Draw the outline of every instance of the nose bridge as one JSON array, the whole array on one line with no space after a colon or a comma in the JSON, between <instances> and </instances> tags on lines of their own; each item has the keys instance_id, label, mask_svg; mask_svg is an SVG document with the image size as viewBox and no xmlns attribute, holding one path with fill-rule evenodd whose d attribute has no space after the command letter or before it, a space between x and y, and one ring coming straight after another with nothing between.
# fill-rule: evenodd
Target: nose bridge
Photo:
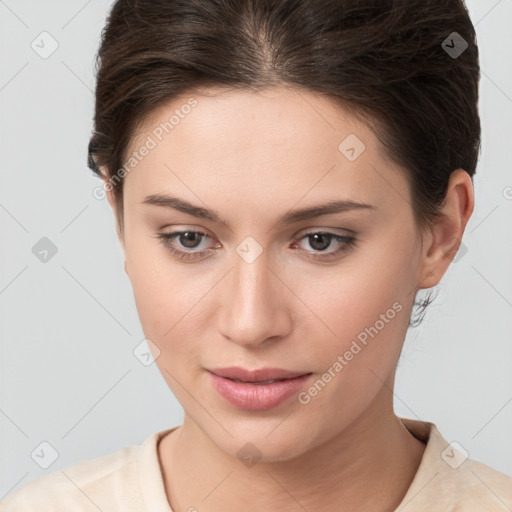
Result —
<instances>
[{"instance_id":1,"label":"nose bridge","mask_svg":"<svg viewBox=\"0 0 512 512\"><path fill-rule=\"evenodd\" d=\"M263 251L255 256L254 247L240 245L234 258L234 268L226 282L226 289L221 306L222 314L221 326L222 334L236 343L246 345L258 345L270 337L282 336L290 326L290 313L287 307L288 302L283 295L283 286L269 267L268 255Z\"/></svg>"}]
</instances>

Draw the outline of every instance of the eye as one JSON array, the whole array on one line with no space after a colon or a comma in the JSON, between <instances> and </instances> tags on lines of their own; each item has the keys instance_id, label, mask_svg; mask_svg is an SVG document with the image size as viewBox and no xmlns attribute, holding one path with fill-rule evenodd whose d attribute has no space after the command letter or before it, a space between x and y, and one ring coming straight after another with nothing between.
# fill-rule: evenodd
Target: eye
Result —
<instances>
[{"instance_id":1,"label":"eye","mask_svg":"<svg viewBox=\"0 0 512 512\"><path fill-rule=\"evenodd\" d=\"M192 249L197 249L199 246L198 242L201 242L201 238L205 237L209 238L207 234L199 231L188 230L171 233L161 233L157 235L163 245L173 254L180 259L191 260L199 258L204 258L205 254L208 250L203 250L188 252Z\"/></svg>"},{"instance_id":2,"label":"eye","mask_svg":"<svg viewBox=\"0 0 512 512\"><path fill-rule=\"evenodd\" d=\"M313 251L305 250L309 254L305 257L311 259L324 261L336 259L351 251L355 245L357 239L353 236L341 235L334 233L323 231L314 231L304 235L296 242L291 246L294 248L304 240L307 239L309 244ZM165 247L175 256L180 259L187 260L203 259L207 257L207 253L215 251L215 248L211 249L206 248L200 249L202 241L206 238L210 238L207 233L201 231L188 230L171 233L160 233L156 236ZM334 240L338 246L333 250L327 250L331 245ZM220 247L219 243L216 248Z\"/></svg>"},{"instance_id":3,"label":"eye","mask_svg":"<svg viewBox=\"0 0 512 512\"><path fill-rule=\"evenodd\" d=\"M308 245L314 249L313 254L305 256L308 258L325 261L334 260L350 252L354 247L356 243L356 238L353 236L344 235L323 231L308 232L300 238L299 243L307 238ZM328 251L327 250L334 240L338 246L334 250Z\"/></svg>"}]
</instances>

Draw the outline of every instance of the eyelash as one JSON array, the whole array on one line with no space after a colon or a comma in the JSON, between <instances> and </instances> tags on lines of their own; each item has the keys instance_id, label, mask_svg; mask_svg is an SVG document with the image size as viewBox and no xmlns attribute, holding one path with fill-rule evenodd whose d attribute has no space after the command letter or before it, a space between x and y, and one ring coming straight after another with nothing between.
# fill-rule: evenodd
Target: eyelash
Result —
<instances>
[{"instance_id":1,"label":"eyelash","mask_svg":"<svg viewBox=\"0 0 512 512\"><path fill-rule=\"evenodd\" d=\"M335 240L343 244L337 249L325 254L319 253L315 256L308 256L308 259L323 261L331 261L350 252L356 246L356 238L352 236L340 235L325 231L315 231L304 234L297 242L314 235L325 235L330 236ZM204 259L204 253L209 251L203 251L187 252L176 248L173 240L183 234L190 233L198 234L204 237L209 237L206 233L199 231L188 230L172 233L159 233L156 237L173 255L180 259L189 260Z\"/></svg>"}]
</instances>

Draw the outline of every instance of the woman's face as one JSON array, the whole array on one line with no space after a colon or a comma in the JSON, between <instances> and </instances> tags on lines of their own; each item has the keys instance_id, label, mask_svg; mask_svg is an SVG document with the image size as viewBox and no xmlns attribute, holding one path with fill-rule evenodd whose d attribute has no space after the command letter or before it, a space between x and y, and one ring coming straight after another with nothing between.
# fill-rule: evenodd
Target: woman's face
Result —
<instances>
[{"instance_id":1,"label":"woman's face","mask_svg":"<svg viewBox=\"0 0 512 512\"><path fill-rule=\"evenodd\" d=\"M288 460L337 436L362 414L380 405L385 385L392 388L395 366L404 340L415 295L421 281L420 246L413 215L410 190L403 171L386 159L374 132L332 102L312 93L275 88L258 93L246 91L184 95L154 112L137 133L128 151L132 159L124 186L124 233L125 269L131 281L143 330L152 343L158 367L189 418L224 452L234 456L248 441L257 447L265 460ZM266 386L266 400L245 402L236 391L229 401L217 391L210 369L235 366L250 370L272 367L308 375L290 397L272 402L278 391ZM314 215L314 207L343 200L371 206L338 210L335 214ZM186 213L163 202L151 205L150 196L174 198L199 214ZM157 237L181 232L189 234L163 239ZM310 213L292 216L306 208ZM266 385L244 384L246 388Z\"/></svg>"}]
</instances>

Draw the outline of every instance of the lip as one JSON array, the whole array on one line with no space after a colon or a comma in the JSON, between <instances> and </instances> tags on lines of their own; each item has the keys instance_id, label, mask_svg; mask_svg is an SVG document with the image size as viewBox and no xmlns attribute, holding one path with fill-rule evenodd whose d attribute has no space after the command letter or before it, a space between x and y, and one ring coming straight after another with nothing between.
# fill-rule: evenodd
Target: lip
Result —
<instances>
[{"instance_id":1,"label":"lip","mask_svg":"<svg viewBox=\"0 0 512 512\"><path fill-rule=\"evenodd\" d=\"M290 379L304 375L312 372L291 371L278 368L266 368L250 370L240 367L227 367L223 368L217 368L209 369L210 372L220 377L231 379L237 379L246 382L258 382L277 379Z\"/></svg>"},{"instance_id":2,"label":"lip","mask_svg":"<svg viewBox=\"0 0 512 512\"><path fill-rule=\"evenodd\" d=\"M239 409L254 411L261 411L271 409L279 406L302 389L313 373L295 372L273 368L249 371L242 368L231 368L209 370L211 381L214 388L228 403ZM260 383L276 379L284 379L272 383L264 384ZM246 381L237 383L234 378Z\"/></svg>"}]
</instances>

